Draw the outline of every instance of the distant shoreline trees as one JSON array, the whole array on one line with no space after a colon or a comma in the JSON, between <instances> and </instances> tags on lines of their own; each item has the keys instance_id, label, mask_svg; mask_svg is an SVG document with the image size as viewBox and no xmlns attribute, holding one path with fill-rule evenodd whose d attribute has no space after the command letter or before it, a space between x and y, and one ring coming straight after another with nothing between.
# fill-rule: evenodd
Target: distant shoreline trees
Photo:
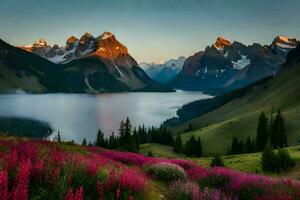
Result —
<instances>
[{"instance_id":1,"label":"distant shoreline trees","mask_svg":"<svg viewBox=\"0 0 300 200\"><path fill-rule=\"evenodd\" d=\"M137 152L139 148L139 138L135 129L132 132L132 125L128 117L124 123L123 119L120 124L119 132L119 136L115 136L114 131L112 134L108 139L104 137L104 133L99 129L93 146L97 146L105 148L114 149L124 150L133 152Z\"/></svg>"},{"instance_id":2,"label":"distant shoreline trees","mask_svg":"<svg viewBox=\"0 0 300 200\"><path fill-rule=\"evenodd\" d=\"M119 134L117 137L114 132L107 138L104 137L104 133L99 129L95 140L93 144L88 144L89 145L112 149L116 149L134 152L138 151L140 147L140 144L151 143L157 143L166 145L173 146L173 138L172 133L162 126L158 128L153 126L146 129L144 125L137 128L135 126L132 130L132 125L128 116L124 122L123 119L120 123ZM82 145L87 145L85 137L82 142Z\"/></svg>"}]
</instances>

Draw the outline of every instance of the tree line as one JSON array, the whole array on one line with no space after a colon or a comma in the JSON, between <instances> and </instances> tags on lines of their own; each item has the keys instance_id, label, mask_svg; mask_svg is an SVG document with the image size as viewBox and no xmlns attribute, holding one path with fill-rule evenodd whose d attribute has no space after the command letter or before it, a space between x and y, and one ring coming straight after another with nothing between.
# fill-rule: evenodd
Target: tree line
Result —
<instances>
[{"instance_id":1,"label":"tree line","mask_svg":"<svg viewBox=\"0 0 300 200\"><path fill-rule=\"evenodd\" d=\"M181 137L181 135L180 134L176 136L176 137L173 144L173 151L177 153L182 153L188 156L193 157L202 157L202 143L200 138L199 136L196 140L195 136L192 135L187 142L186 142L184 146Z\"/></svg>"},{"instance_id":2,"label":"tree line","mask_svg":"<svg viewBox=\"0 0 300 200\"><path fill-rule=\"evenodd\" d=\"M280 108L277 112L274 120L273 117L273 108L272 110L270 120L268 123L268 119L264 113L262 112L259 117L257 126L256 137L253 139L248 137L245 142L243 140L239 140L235 137L233 137L231 147L229 154L235 154L250 153L263 151L266 147L268 143L272 146L271 147L276 149L286 147L288 146L286 133L285 130L285 121L281 113Z\"/></svg>"},{"instance_id":3,"label":"tree line","mask_svg":"<svg viewBox=\"0 0 300 200\"><path fill-rule=\"evenodd\" d=\"M127 118L124 122L124 120L121 121L119 129L119 134L117 135L116 136L114 132L107 138L104 137L104 133L99 129L96 136L94 143L89 142L88 145L86 139L84 138L81 145L85 145L96 146L111 149L116 149L129 151L133 152L137 152L139 148L140 144L140 140L137 132L135 128L132 132L132 125L128 117Z\"/></svg>"},{"instance_id":4,"label":"tree line","mask_svg":"<svg viewBox=\"0 0 300 200\"><path fill-rule=\"evenodd\" d=\"M140 144L151 143L157 143L172 146L173 144L173 138L172 133L162 126L158 128L153 126L145 129L145 125L141 126L132 128L132 125L128 116L125 121L121 120L118 135L115 135L114 131L108 138L104 138L104 133L99 129L97 133L95 141L92 144L91 142L87 143L85 137L82 142L82 146L83 145L97 146L110 149L116 149L129 151L133 152L137 152L140 148Z\"/></svg>"}]
</instances>

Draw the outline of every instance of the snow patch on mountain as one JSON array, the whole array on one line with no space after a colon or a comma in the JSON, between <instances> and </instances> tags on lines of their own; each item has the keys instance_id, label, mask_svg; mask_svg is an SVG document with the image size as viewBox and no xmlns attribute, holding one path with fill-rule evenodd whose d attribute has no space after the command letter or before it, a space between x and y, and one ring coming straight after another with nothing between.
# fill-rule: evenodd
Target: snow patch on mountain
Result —
<instances>
[{"instance_id":1,"label":"snow patch on mountain","mask_svg":"<svg viewBox=\"0 0 300 200\"><path fill-rule=\"evenodd\" d=\"M109 32L105 32L100 36L102 40L104 40L109 38L113 36L113 34Z\"/></svg>"},{"instance_id":2,"label":"snow patch on mountain","mask_svg":"<svg viewBox=\"0 0 300 200\"><path fill-rule=\"evenodd\" d=\"M139 64L139 66L143 68L148 75L153 79L160 82L164 83L168 81L174 77L180 72L185 61L185 57L181 56L176 59L171 59L161 64L153 63L146 63L144 62Z\"/></svg>"},{"instance_id":3,"label":"snow patch on mountain","mask_svg":"<svg viewBox=\"0 0 300 200\"><path fill-rule=\"evenodd\" d=\"M249 65L251 61L250 62L250 58L249 60L245 55L241 55L241 59L235 62L236 61L232 61L233 67L235 69L241 70L242 69Z\"/></svg>"}]
</instances>

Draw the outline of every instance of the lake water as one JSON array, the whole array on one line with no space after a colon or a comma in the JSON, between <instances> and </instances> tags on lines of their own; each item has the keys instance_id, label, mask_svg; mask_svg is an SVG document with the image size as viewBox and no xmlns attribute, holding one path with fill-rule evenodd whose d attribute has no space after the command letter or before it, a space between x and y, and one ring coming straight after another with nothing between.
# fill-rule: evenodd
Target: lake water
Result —
<instances>
[{"instance_id":1,"label":"lake water","mask_svg":"<svg viewBox=\"0 0 300 200\"><path fill-rule=\"evenodd\" d=\"M128 116L134 126L144 124L148 126L152 125L159 126L165 120L176 115L176 110L186 103L199 99L211 97L200 92L177 91L173 93L122 93L102 94L97 96L81 94L52 94L30 95L26 94L8 95L0 95L0 116L23 117L48 122L55 131L60 130L63 139L68 140L82 141L84 137L89 141L93 141L99 128L108 136L114 131L117 134L120 122Z\"/></svg>"}]
</instances>

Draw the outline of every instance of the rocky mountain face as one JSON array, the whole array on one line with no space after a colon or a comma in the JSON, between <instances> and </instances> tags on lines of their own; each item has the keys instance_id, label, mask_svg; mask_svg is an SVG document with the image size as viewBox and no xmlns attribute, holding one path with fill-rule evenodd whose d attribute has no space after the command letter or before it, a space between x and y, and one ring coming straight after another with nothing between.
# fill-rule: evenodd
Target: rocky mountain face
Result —
<instances>
[{"instance_id":1,"label":"rocky mountain face","mask_svg":"<svg viewBox=\"0 0 300 200\"><path fill-rule=\"evenodd\" d=\"M95 37L88 33L83 34L79 39L74 36L68 38L64 47L59 47L58 45L50 46L43 38L34 44L20 47L21 48L29 52L39 55L39 56L57 64L62 64L65 66L71 65L77 62L81 62L82 59L89 61L90 60L99 60L104 65L106 69L115 79L119 81L127 87L127 90L140 90L159 91L170 90L149 78L143 70L139 66L132 56L128 53L128 49L116 39L115 35L109 32L105 32L97 37ZM87 77L94 76L99 72L96 70L89 70L86 75ZM85 78L85 83L89 86L88 78ZM90 91L98 91L91 87ZM104 88L103 91L107 91Z\"/></svg>"},{"instance_id":2,"label":"rocky mountain face","mask_svg":"<svg viewBox=\"0 0 300 200\"><path fill-rule=\"evenodd\" d=\"M141 63L139 64L151 78L157 81L162 83L166 83L176 76L181 70L184 62L186 58L181 56L176 59L171 59L161 64L153 63Z\"/></svg>"},{"instance_id":3,"label":"rocky mountain face","mask_svg":"<svg viewBox=\"0 0 300 200\"><path fill-rule=\"evenodd\" d=\"M170 127L179 125L192 120L191 122L196 125L202 124L201 126L207 127L207 119L212 120L214 124L218 118L222 120L233 122L236 120L240 121L242 118L245 121L250 121L254 119L250 115L258 115L256 110L270 110L275 105L283 110L294 110L298 108L300 103L300 94L299 96L300 84L299 80L300 72L300 43L296 47L291 49L286 57L285 63L280 66L275 76L262 79L244 87L207 99L198 100L184 105L179 109L177 111L177 116L169 119L162 124ZM236 128L240 128L240 126L231 126ZM235 112L228 112L228 110L232 110ZM243 116L240 119L237 115ZM247 106L243 105L247 102ZM266 102L270 102L270 104L266 104ZM255 129L252 133L256 133ZM225 115L228 119L224 118Z\"/></svg>"},{"instance_id":4,"label":"rocky mountain face","mask_svg":"<svg viewBox=\"0 0 300 200\"><path fill-rule=\"evenodd\" d=\"M68 39L65 47L59 47L58 45L50 46L43 38L32 45L25 46L20 48L14 47L0 40L0 92L13 92L17 90L22 90L28 92L40 93L47 92L87 93L111 92L128 91L171 91L171 90L154 81L140 68L135 60L129 54L127 48L118 41L112 33L106 32L96 38L86 32L80 39L72 36Z\"/></svg>"},{"instance_id":5,"label":"rocky mountain face","mask_svg":"<svg viewBox=\"0 0 300 200\"><path fill-rule=\"evenodd\" d=\"M79 38L79 39L74 36L70 36L66 41L66 45L64 47L60 47L57 45L50 46L43 38L31 45L21 46L20 48L36 54L51 61L55 63L67 63L73 60L92 55L97 56L104 59L115 59L120 56L125 55L129 55L127 48L117 40L113 34L109 32L105 32L98 37L95 37L88 33L86 33Z\"/></svg>"},{"instance_id":6,"label":"rocky mountain face","mask_svg":"<svg viewBox=\"0 0 300 200\"><path fill-rule=\"evenodd\" d=\"M183 65L182 70L177 76L168 83L172 87L189 90L202 90L211 93L215 93L217 94L247 85L263 78L274 75L277 71L280 65L284 63L287 55L290 50L295 48L299 42L295 39L291 39L284 36L277 36L272 43L273 44L263 46L257 43L247 46L239 42L235 41L232 43L227 39L223 37L217 38L216 42L202 51L198 52L192 56L188 57Z\"/></svg>"}]
</instances>

